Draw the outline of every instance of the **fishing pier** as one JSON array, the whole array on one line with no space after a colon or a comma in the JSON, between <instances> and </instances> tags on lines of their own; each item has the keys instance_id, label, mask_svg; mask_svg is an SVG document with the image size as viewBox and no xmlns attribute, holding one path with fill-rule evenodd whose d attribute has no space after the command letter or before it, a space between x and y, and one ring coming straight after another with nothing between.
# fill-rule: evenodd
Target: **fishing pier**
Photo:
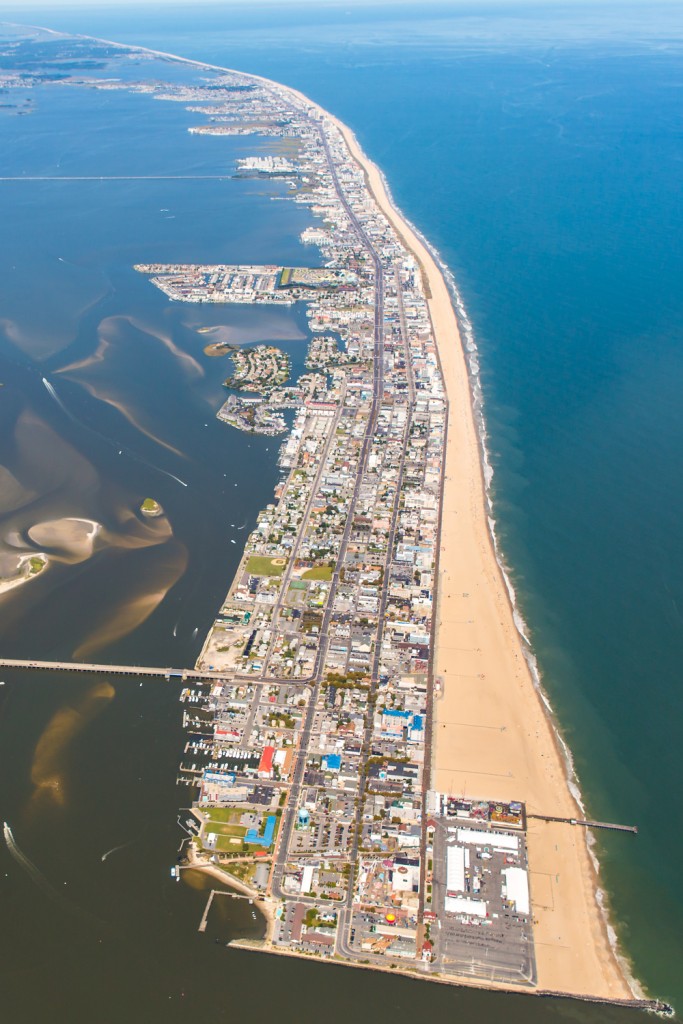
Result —
<instances>
[{"instance_id":1,"label":"fishing pier","mask_svg":"<svg viewBox=\"0 0 683 1024\"><path fill-rule=\"evenodd\" d=\"M581 826L588 828L595 828L629 833L634 834L638 834L638 827L634 825L626 825L596 821L595 820L579 819L528 813L526 818L540 820L550 822L564 823Z\"/></svg>"},{"instance_id":2,"label":"fishing pier","mask_svg":"<svg viewBox=\"0 0 683 1024\"><path fill-rule=\"evenodd\" d=\"M220 677L221 673L209 671L199 671L192 669L181 669L169 667L139 666L58 661L43 661L0 658L0 668L42 671L76 672L93 675L144 677L183 682L188 681L212 681Z\"/></svg>"}]
</instances>

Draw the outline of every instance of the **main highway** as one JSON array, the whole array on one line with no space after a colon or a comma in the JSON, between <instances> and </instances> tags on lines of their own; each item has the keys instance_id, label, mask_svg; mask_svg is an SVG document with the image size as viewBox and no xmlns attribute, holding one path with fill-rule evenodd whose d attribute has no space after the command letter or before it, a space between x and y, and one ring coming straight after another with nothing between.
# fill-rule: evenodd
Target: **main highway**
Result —
<instances>
[{"instance_id":1,"label":"main highway","mask_svg":"<svg viewBox=\"0 0 683 1024\"><path fill-rule=\"evenodd\" d=\"M329 640L328 632L334 606L334 601L352 530L354 517L375 433L384 390L385 288L385 272L380 257L347 199L340 184L327 138L321 131L321 139L333 183L341 204L370 256L374 272L374 317L373 388L371 405L358 463L355 482L321 627L320 639L313 676L314 690L307 707L286 807L283 816L270 882L270 891L275 897L284 898L282 880L292 834L301 800L301 795ZM340 907L337 934L337 952L348 957L356 955L350 944L349 935L353 912L354 890L362 825L365 764L369 755L373 728L373 697L379 681L384 617L386 612L390 574L389 569L395 544L400 506L402 482L415 398L415 392L398 269L394 268L401 338L405 354L406 375L408 382L408 411L402 441L402 447L391 513L378 615L378 622L367 712L360 758L360 785L353 827L351 831L350 870L344 904Z\"/></svg>"},{"instance_id":2,"label":"main highway","mask_svg":"<svg viewBox=\"0 0 683 1024\"><path fill-rule=\"evenodd\" d=\"M373 365L373 388L371 405L358 463L355 483L321 626L320 637L314 672L314 689L307 707L300 734L300 740L288 798L282 820L270 883L271 892L277 897L285 897L281 886L290 840L297 814L320 689L323 669L329 641L328 632L341 570L347 550L360 491L375 430L384 387L384 273L381 261L368 236L344 194L326 136L314 121L311 126L318 129L326 157L331 178L340 202L370 256L373 267L374 284ZM352 900L355 864L349 877L349 893Z\"/></svg>"}]
</instances>

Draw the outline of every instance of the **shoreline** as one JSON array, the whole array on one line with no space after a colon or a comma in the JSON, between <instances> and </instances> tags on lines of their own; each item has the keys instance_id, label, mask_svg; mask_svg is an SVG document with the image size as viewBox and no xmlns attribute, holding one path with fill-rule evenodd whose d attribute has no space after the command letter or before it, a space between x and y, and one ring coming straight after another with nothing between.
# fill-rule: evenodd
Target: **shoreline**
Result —
<instances>
[{"instance_id":1,"label":"shoreline","mask_svg":"<svg viewBox=\"0 0 683 1024\"><path fill-rule=\"evenodd\" d=\"M342 135L351 154L364 172L370 193L420 267L449 405L443 510L448 509L453 489L454 440L458 439L469 456L469 472L463 475L469 487L469 514L476 525L474 550L479 550L480 565L471 578L486 580L489 597L495 592L497 612L485 616L496 632L509 619L505 642L514 675L520 655L524 666L524 702L545 736L544 751L537 748L533 759L538 782L548 778L540 759L548 757L556 762L555 792L550 794L552 813L559 813L557 798L570 818L582 806L570 751L562 736L535 666L536 660L523 628L511 583L499 556L489 492L492 470L488 461L481 392L474 394L469 357L473 350L466 350L452 295L439 259L394 204L381 171L364 153L353 132L346 125L300 91L251 72L239 72L269 86L284 89L333 123ZM571 928L554 938L550 933L556 931L555 904L559 893L552 893L552 907L544 923L536 916L534 930L538 976L537 994L546 991L589 998L637 1002L643 998L639 983L633 978L613 936L617 936L605 906L605 895L598 883L597 860L589 847L589 834L577 835L570 826L540 823L540 830L527 832L531 874L532 911L538 916L540 908L534 897L534 875L551 878L561 859L552 850L564 850L563 870L569 869L570 885L559 901ZM431 751L434 788L448 792L453 787L438 780L453 773L451 751L456 739L443 718L446 693L433 706L433 728L436 738ZM465 776L482 775L482 781L468 795L501 799L521 799L534 808L536 799L527 797L528 787L495 785L489 777L499 773L467 770ZM443 543L449 531L442 528L440 559L441 582L437 588L437 618L444 617L446 566L458 561L464 545ZM450 659L443 656L437 624L434 674L447 673ZM234 70L157 51L147 52L224 73ZM575 922L572 911L580 894L583 921ZM453 395L461 399L459 424L455 419ZM450 702L459 706L462 695L459 690ZM525 723L516 721L518 739ZM550 813L546 802L535 809ZM484 729L492 728L486 723L469 723ZM526 761L526 745L523 741L522 762ZM482 983L476 987L500 988ZM454 344L447 348L449 333ZM441 737L439 725L448 732ZM466 510L467 503L454 514Z\"/></svg>"},{"instance_id":2,"label":"shoreline","mask_svg":"<svg viewBox=\"0 0 683 1024\"><path fill-rule=\"evenodd\" d=\"M180 870L185 871L191 870L201 872L214 878L227 888L248 896L252 899L254 908L260 912L265 921L266 929L264 938L256 941L270 944L275 923L275 915L272 903L259 892L216 865L198 860L194 849L190 843L190 852L187 865L181 865Z\"/></svg>"},{"instance_id":3,"label":"shoreline","mask_svg":"<svg viewBox=\"0 0 683 1024\"><path fill-rule=\"evenodd\" d=\"M659 1014L663 1011L648 997L616 998L545 989L527 989L493 981L485 983L465 976L458 977L441 974L425 974L416 967L412 969L400 963L393 967L348 960L337 956L320 959L308 954L268 944L262 939L233 939L228 945L231 949L294 958L298 960L311 961L353 970L358 969L402 977L410 981L433 983L460 989L469 989L524 998L530 996L542 999L559 999L582 1002L597 1005L620 1007L629 1010L645 1010Z\"/></svg>"},{"instance_id":4,"label":"shoreline","mask_svg":"<svg viewBox=\"0 0 683 1024\"><path fill-rule=\"evenodd\" d=\"M249 77L287 91L319 111L340 130L353 157L365 171L369 191L410 252L415 255L428 286L427 298L449 403L449 442L445 456L444 520L437 608L450 638L454 627L475 622L488 639L496 633L493 654L485 650L486 669L464 673L452 669L477 668L479 648L459 647L468 657L455 656L438 629L436 635L435 674L451 675L438 702L432 705L436 737L432 753L435 788L460 792L462 777L470 795L525 800L534 811L575 815L581 799L571 757L541 683L510 580L498 548L489 490L491 469L487 457L485 424L471 363L477 352L465 344L448 282L449 273L434 250L405 219L394 204L381 172L365 155L351 130L295 89L243 71ZM532 907L539 912L536 902L537 875L548 875L552 908L540 906L543 921L534 925L540 979L535 994L563 994L632 1004L637 1001L635 980L629 981L618 950L611 943L608 910L602 908L595 858L585 837L569 827L543 824L530 827L528 836L531 864ZM496 714L502 709L510 716L490 745L478 738L474 746L459 731L464 723L450 720L455 710L459 719L464 705L470 718L466 728L498 731ZM146 48L113 43L120 47L220 72L230 69ZM449 683L454 678L484 678L498 676L492 696L476 701L480 684ZM479 604L476 619L462 623L458 592L476 597ZM569 891L553 892L552 877L559 863L570 878ZM477 753L471 761L478 769L458 767L456 752ZM550 936L558 927L557 906L569 914L560 927L568 929L554 940ZM544 977L572 977L573 986L547 984ZM571 910L569 900L581 903L581 922ZM509 691L515 685L519 708L510 706ZM470 554L470 564L463 566L462 552ZM506 768L505 772L487 771L485 766ZM530 727L536 729L536 741L526 731ZM475 987L500 988L483 982ZM499 748L507 746L502 762ZM514 742L505 742L514 731ZM446 593L448 582L454 597ZM570 948L571 958L561 951Z\"/></svg>"},{"instance_id":5,"label":"shoreline","mask_svg":"<svg viewBox=\"0 0 683 1024\"><path fill-rule=\"evenodd\" d=\"M488 460L483 400L477 372L473 374L470 359L478 353L467 323L470 346L465 345L453 297L466 313L454 281L449 289L447 270L438 256L396 207L381 170L366 156L351 129L300 92L284 86L331 121L342 134L351 153L365 173L369 191L407 249L416 257L422 275L449 406L443 509L447 509L455 491L452 470L458 463L455 443L468 450L471 471L465 478L478 484L470 494L469 509L457 498L452 509L456 515L470 512L478 533L485 535L480 564L468 579L486 579L488 588L497 590L505 606L496 610L508 616L514 630L506 636L506 644L515 662L521 654L526 669L527 697L542 716L552 750L562 769L555 796L568 805L566 817L576 817L584 808L570 750L561 733L549 699L543 689L536 660L497 541L490 488L493 471ZM584 924L588 924L591 942L587 942L584 928L573 926L570 940L572 956L559 965L551 950L566 946L567 934L542 942L539 936L553 930L555 918L544 927L533 926L539 977L536 993L549 992L630 1003L646 998L620 950L598 875L599 864L591 848L590 831L578 836L569 832L573 826L542 824L545 842L530 829L527 835L532 879L532 909L535 914L533 877L544 867L550 877L560 858L551 856L548 846L564 851L571 861L564 866L583 883ZM436 738L432 749L433 788L447 792L452 786L439 784L439 775L453 773L451 751L454 738L441 710L447 700L445 689L440 701L433 705L433 727ZM437 586L437 619L446 615L444 588L454 562L461 562L462 545L443 543L450 527L442 523L439 571L443 581ZM524 791L484 781L467 795L500 799L521 799L534 808ZM436 628L435 676L462 660L444 655L445 645L440 643L438 624ZM549 756L537 743L535 772L546 775L540 759ZM467 401L454 413L452 396L462 399L465 391ZM497 774L463 769L465 776ZM566 893L566 903L576 900L577 888ZM450 702L460 705L460 689ZM546 803L534 809L541 813L548 808ZM593 968L596 961L601 965L597 974ZM496 630L492 616L487 624ZM448 730L444 738L439 726ZM525 725L517 721L518 732Z\"/></svg>"},{"instance_id":6,"label":"shoreline","mask_svg":"<svg viewBox=\"0 0 683 1024\"><path fill-rule=\"evenodd\" d=\"M516 604L515 593L497 544L489 489L492 471L488 459L481 393L474 392L470 356L477 346L466 348L444 269L437 261L438 257L395 206L380 169L364 154L352 130L326 111L322 112L339 128L352 154L364 170L371 194L406 246L416 257L427 285L427 299L449 404L443 507L463 516L469 512L477 533L485 535L485 543L479 552L480 564L471 566L467 578L475 586L485 577L488 590L496 589L505 606L496 610L508 614L514 629L505 640L515 662L522 654L529 697L543 717L554 754L563 767L561 779L555 781L560 799L570 804L566 817L575 817L583 807L570 749L562 736L550 702L543 690L534 654ZM590 893L583 891L586 923L590 923L591 942L587 944L584 930L574 929L571 938L574 956L581 952L584 970L591 980L582 985L577 962L564 967L552 962L539 938L539 924L534 927L539 980L537 992L545 990L586 997L618 999L628 1002L645 998L615 942L616 934L604 904L605 894L599 884L597 861L590 848L589 831L583 836L567 835L570 825L541 826L540 831L552 834L553 846L573 848L581 878L590 880ZM461 562L462 544L443 544L451 525L442 524L439 573L442 579L437 589L435 676L459 666L462 659L448 655L439 635L438 620L446 617L448 604L457 601L444 593L445 581L453 579L454 562ZM438 776L453 773L484 776L497 773L453 768L452 749L455 737L443 711L448 697L445 684L441 700L433 706L434 743L431 757L435 788L447 792L453 786L440 784ZM532 908L535 914L533 877L543 865L551 875L557 859L552 857L530 828L527 835L532 879ZM534 804L518 787L482 781L478 788L468 788L468 795L498 799L522 799L534 808ZM472 486L475 476L479 486L470 491L468 503L453 495L461 448L466 449L472 471L465 476ZM536 771L542 772L540 759L549 755L536 744ZM599 975L587 969L596 956L600 963ZM454 395L461 399L466 390L467 401L454 411ZM461 686L449 702L461 706ZM490 729L484 722L467 725ZM456 344L447 348L450 333ZM498 629L490 615L488 626ZM534 809L542 813L546 804ZM566 897L575 899L575 890ZM476 747L483 749L480 737ZM476 451L472 453L472 435Z\"/></svg>"},{"instance_id":7,"label":"shoreline","mask_svg":"<svg viewBox=\"0 0 683 1024\"><path fill-rule=\"evenodd\" d=\"M29 581L38 577L43 571L49 567L49 557L43 552L32 552L17 556L17 565L15 573L10 577L0 577L0 596L13 590ZM39 558L43 563L40 569L33 571L31 564L32 558Z\"/></svg>"},{"instance_id":8,"label":"shoreline","mask_svg":"<svg viewBox=\"0 0 683 1024\"><path fill-rule=\"evenodd\" d=\"M484 402L480 379L479 350L474 338L473 326L468 316L453 273L443 260L439 252L412 222L405 218L396 204L385 176L380 167L376 167L387 199L400 221L404 222L431 256L451 295L461 345L469 377L474 427L479 440L483 495L487 513L487 525L493 554L504 583L513 620L534 687L553 731L553 739L565 768L566 782L573 800L584 819L587 814L571 748L563 735L560 721L555 712L549 696L543 685L541 672L529 633L529 627L518 607L516 590L512 578L513 571L499 547L491 488L494 471L489 459L488 434L484 411ZM600 862L595 852L596 838L590 829L585 830L585 842L595 889L595 898L614 957L635 1001L649 1003L648 998L633 969L633 964L621 947L617 930L612 921L609 894L600 884ZM577 993L574 997L592 999Z\"/></svg>"}]
</instances>

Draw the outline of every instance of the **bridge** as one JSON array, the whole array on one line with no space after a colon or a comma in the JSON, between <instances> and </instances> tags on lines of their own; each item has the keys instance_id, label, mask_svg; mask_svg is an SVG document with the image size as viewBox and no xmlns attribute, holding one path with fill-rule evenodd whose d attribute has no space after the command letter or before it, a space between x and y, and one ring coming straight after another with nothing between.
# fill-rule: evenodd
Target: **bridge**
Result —
<instances>
[{"instance_id":1,"label":"bridge","mask_svg":"<svg viewBox=\"0 0 683 1024\"><path fill-rule=\"evenodd\" d=\"M139 666L58 661L43 661L0 658L0 668L45 671L75 672L89 674L131 676L183 681L212 681L225 676L225 672L208 671L199 671L191 669L181 669L169 667Z\"/></svg>"},{"instance_id":2,"label":"bridge","mask_svg":"<svg viewBox=\"0 0 683 1024\"><path fill-rule=\"evenodd\" d=\"M203 174L169 175L158 174L158 175L30 175L0 176L0 182L28 182L61 181L73 182L78 181L168 181L191 180L226 180L234 176L229 174Z\"/></svg>"}]
</instances>

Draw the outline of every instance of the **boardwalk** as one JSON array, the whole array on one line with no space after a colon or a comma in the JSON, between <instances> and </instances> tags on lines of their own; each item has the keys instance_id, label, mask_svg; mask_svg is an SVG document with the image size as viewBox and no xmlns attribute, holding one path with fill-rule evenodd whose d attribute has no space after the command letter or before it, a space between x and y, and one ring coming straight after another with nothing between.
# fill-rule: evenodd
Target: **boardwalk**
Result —
<instances>
[{"instance_id":1,"label":"boardwalk","mask_svg":"<svg viewBox=\"0 0 683 1024\"><path fill-rule=\"evenodd\" d=\"M207 671L199 671L191 669L180 669L168 667L120 665L86 663L82 662L42 661L0 658L0 668L33 670L74 672L92 674L112 675L142 677L184 681L210 681L220 677L222 673Z\"/></svg>"}]
</instances>

